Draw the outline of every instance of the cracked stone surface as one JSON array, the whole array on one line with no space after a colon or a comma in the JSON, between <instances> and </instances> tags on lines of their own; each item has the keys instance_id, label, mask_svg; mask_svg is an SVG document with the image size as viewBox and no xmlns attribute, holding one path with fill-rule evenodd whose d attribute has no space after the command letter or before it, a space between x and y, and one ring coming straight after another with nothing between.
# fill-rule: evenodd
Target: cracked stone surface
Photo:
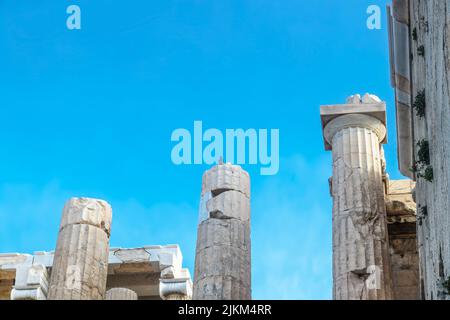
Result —
<instances>
[{"instance_id":1,"label":"cracked stone surface","mask_svg":"<svg viewBox=\"0 0 450 320\"><path fill-rule=\"evenodd\" d=\"M421 298L428 300L450 300L450 295L443 290L442 285L450 276L450 191L450 66L449 62L450 52L449 38L450 28L450 1L434 0L392 0L392 18L393 30L390 43L392 56L391 63L391 77L395 76L398 138L397 140L400 170L404 175L416 180L415 198L418 210L417 240L419 249L420 267ZM422 140L427 140L429 147L429 163L433 171L433 181L426 181L408 169L418 160L419 147L417 143ZM417 110L414 106L417 98L421 93L425 94L424 114L417 114ZM426 214L422 217L419 213L425 209Z\"/></svg>"},{"instance_id":2,"label":"cracked stone surface","mask_svg":"<svg viewBox=\"0 0 450 320\"><path fill-rule=\"evenodd\" d=\"M450 1L434 0L410 0L410 22L411 28L416 28L417 34L417 41L409 40L412 44L411 52L412 56L412 91L414 99L420 91L425 90L426 102L425 117L419 118L414 111L412 120L414 155L418 152L417 142L422 139L426 139L429 143L430 155L430 164L433 169L433 182L418 178L416 188L416 197L419 213L421 208L426 208L427 214L418 225L418 243L421 269L422 293L424 299L435 299L450 300L450 295L445 293L441 284L450 277L450 173L450 46L449 36L450 30ZM418 54L418 47L423 45L425 49L424 57Z\"/></svg>"},{"instance_id":3,"label":"cracked stone surface","mask_svg":"<svg viewBox=\"0 0 450 320\"><path fill-rule=\"evenodd\" d=\"M66 204L63 210L61 225L54 256L48 296L48 300L103 300L105 295L108 267L109 241L112 213L111 207L105 201L85 198L72 198Z\"/></svg>"},{"instance_id":4,"label":"cracked stone surface","mask_svg":"<svg viewBox=\"0 0 450 320\"><path fill-rule=\"evenodd\" d=\"M251 300L251 256L250 233L250 181L248 173L237 166L229 164L220 164L205 172L203 177L202 188L202 198L200 208L200 216L197 237L193 299L202 300Z\"/></svg>"},{"instance_id":5,"label":"cracked stone surface","mask_svg":"<svg viewBox=\"0 0 450 320\"><path fill-rule=\"evenodd\" d=\"M242 193L250 199L250 178L247 172L243 170L240 166L228 164L220 164L212 168L204 173L202 181L202 195L207 192L220 193L227 190L232 190L237 191Z\"/></svg>"},{"instance_id":6,"label":"cracked stone surface","mask_svg":"<svg viewBox=\"0 0 450 320\"><path fill-rule=\"evenodd\" d=\"M352 113L350 109L348 114L344 115L340 114L329 122L324 128L324 137L332 147L333 169L332 184L333 214L333 297L337 300L383 300L392 298L391 277L389 262L389 253L383 178L383 156L380 142L385 139L386 129L381 121L368 115ZM353 108L357 110L362 104L356 103Z\"/></svg>"}]
</instances>

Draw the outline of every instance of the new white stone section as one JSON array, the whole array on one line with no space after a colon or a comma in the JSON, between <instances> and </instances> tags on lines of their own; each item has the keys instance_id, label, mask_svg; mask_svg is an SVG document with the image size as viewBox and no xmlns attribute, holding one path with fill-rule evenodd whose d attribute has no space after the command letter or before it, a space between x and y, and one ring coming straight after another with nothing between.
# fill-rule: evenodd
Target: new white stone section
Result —
<instances>
[{"instance_id":1,"label":"new white stone section","mask_svg":"<svg viewBox=\"0 0 450 320\"><path fill-rule=\"evenodd\" d=\"M134 248L130 249L122 248L111 248L109 255L109 274L133 273L144 272L156 272L161 274L161 278L174 278L178 276L182 269L182 256L181 251L178 245L169 245L165 246L148 246L140 248Z\"/></svg>"},{"instance_id":2,"label":"new white stone section","mask_svg":"<svg viewBox=\"0 0 450 320\"><path fill-rule=\"evenodd\" d=\"M48 284L49 282L47 270L45 266L40 264L34 264L30 266L24 264L17 266L16 273L15 284L11 293L11 300L45 300L48 292Z\"/></svg>"},{"instance_id":3,"label":"new white stone section","mask_svg":"<svg viewBox=\"0 0 450 320\"><path fill-rule=\"evenodd\" d=\"M16 266L20 264L27 264L31 265L33 261L33 256L28 254L12 253L3 253L5 254L0 254L0 270L8 270L14 268L14 270Z\"/></svg>"},{"instance_id":4,"label":"new white stone section","mask_svg":"<svg viewBox=\"0 0 450 320\"><path fill-rule=\"evenodd\" d=\"M372 94L366 93L363 97L362 99L362 103L367 104L371 104L382 103L382 100L377 96Z\"/></svg>"},{"instance_id":5,"label":"new white stone section","mask_svg":"<svg viewBox=\"0 0 450 320\"><path fill-rule=\"evenodd\" d=\"M225 219L230 219L234 218L243 221L249 221L250 217L248 213L250 212L250 199L241 192L231 190L233 191L224 192L210 199L206 204L208 214L208 218L213 217Z\"/></svg>"},{"instance_id":6,"label":"new white stone section","mask_svg":"<svg viewBox=\"0 0 450 320\"><path fill-rule=\"evenodd\" d=\"M346 103L349 104L361 104L361 96L360 94L357 94L353 95L347 98Z\"/></svg>"},{"instance_id":7,"label":"new white stone section","mask_svg":"<svg viewBox=\"0 0 450 320\"><path fill-rule=\"evenodd\" d=\"M47 299L46 294L41 288L37 288L35 289L23 290L19 290L13 289L11 292L11 300L45 300Z\"/></svg>"}]
</instances>

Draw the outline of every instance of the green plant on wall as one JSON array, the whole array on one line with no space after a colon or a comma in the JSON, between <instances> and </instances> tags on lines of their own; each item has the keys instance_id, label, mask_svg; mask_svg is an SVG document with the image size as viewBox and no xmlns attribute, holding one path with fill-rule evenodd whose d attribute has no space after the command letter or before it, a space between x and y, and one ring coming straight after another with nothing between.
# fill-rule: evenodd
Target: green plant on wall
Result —
<instances>
[{"instance_id":1,"label":"green plant on wall","mask_svg":"<svg viewBox=\"0 0 450 320\"><path fill-rule=\"evenodd\" d=\"M417 154L418 158L418 161L426 165L428 165L430 164L430 160L429 143L427 140L423 139L422 139L417 142L418 150Z\"/></svg>"},{"instance_id":2,"label":"green plant on wall","mask_svg":"<svg viewBox=\"0 0 450 320\"><path fill-rule=\"evenodd\" d=\"M422 45L418 47L417 52L418 50L418 55L423 57L424 55L425 57L425 47Z\"/></svg>"},{"instance_id":3,"label":"green plant on wall","mask_svg":"<svg viewBox=\"0 0 450 320\"><path fill-rule=\"evenodd\" d=\"M428 215L428 211L427 206L420 206L419 204L419 208L417 218L418 224L421 226L423 222L426 218Z\"/></svg>"},{"instance_id":4,"label":"green plant on wall","mask_svg":"<svg viewBox=\"0 0 450 320\"><path fill-rule=\"evenodd\" d=\"M417 175L419 178L423 178L425 180L429 182L432 182L434 178L433 168L430 166L426 166L423 170L418 172Z\"/></svg>"},{"instance_id":5,"label":"green plant on wall","mask_svg":"<svg viewBox=\"0 0 450 320\"><path fill-rule=\"evenodd\" d=\"M412 37L414 41L417 41L418 37L417 32L417 28L414 28L412 32Z\"/></svg>"},{"instance_id":6,"label":"green plant on wall","mask_svg":"<svg viewBox=\"0 0 450 320\"><path fill-rule=\"evenodd\" d=\"M450 276L445 280L444 280L442 284L445 291L444 293L447 295L450 295Z\"/></svg>"},{"instance_id":7,"label":"green plant on wall","mask_svg":"<svg viewBox=\"0 0 450 320\"><path fill-rule=\"evenodd\" d=\"M425 90L426 89L423 90L418 92L418 93L413 104L413 107L416 111L416 115L421 118L425 116L426 101Z\"/></svg>"},{"instance_id":8,"label":"green plant on wall","mask_svg":"<svg viewBox=\"0 0 450 320\"><path fill-rule=\"evenodd\" d=\"M410 170L416 174L418 178L421 178L429 182L432 182L434 178L433 168L430 164L430 154L429 143L426 139L422 139L417 142L418 151L417 152L417 159Z\"/></svg>"}]
</instances>

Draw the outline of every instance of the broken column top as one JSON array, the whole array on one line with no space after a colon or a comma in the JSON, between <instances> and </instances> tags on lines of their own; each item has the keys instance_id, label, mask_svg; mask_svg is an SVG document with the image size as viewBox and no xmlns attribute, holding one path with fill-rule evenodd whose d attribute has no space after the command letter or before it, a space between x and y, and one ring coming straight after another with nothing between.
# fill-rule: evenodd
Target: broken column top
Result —
<instances>
[{"instance_id":1,"label":"broken column top","mask_svg":"<svg viewBox=\"0 0 450 320\"><path fill-rule=\"evenodd\" d=\"M202 179L202 190L201 194L203 195L208 192L214 193L217 192L222 192L228 190L232 190L237 191L242 193L248 197L250 197L250 178L249 174L238 165L233 165L230 163L223 163L215 166L205 172Z\"/></svg>"},{"instance_id":2,"label":"broken column top","mask_svg":"<svg viewBox=\"0 0 450 320\"><path fill-rule=\"evenodd\" d=\"M76 224L88 224L102 229L109 235L111 230L112 212L111 206L105 201L97 199L87 198L72 198L64 205L63 214L60 226L60 230L69 225Z\"/></svg>"},{"instance_id":3,"label":"broken column top","mask_svg":"<svg viewBox=\"0 0 450 320\"><path fill-rule=\"evenodd\" d=\"M386 126L386 103L376 96L368 93L366 93L362 98L361 95L357 94L348 97L345 104L323 105L320 107L320 111L325 148L327 150L331 150L331 145L326 136L326 126L335 119L345 115L349 115L353 114L366 116L374 118L379 121L382 125ZM380 133L384 136L380 142L383 143L387 143L387 134ZM353 126L350 124L345 125L348 127Z\"/></svg>"}]
</instances>

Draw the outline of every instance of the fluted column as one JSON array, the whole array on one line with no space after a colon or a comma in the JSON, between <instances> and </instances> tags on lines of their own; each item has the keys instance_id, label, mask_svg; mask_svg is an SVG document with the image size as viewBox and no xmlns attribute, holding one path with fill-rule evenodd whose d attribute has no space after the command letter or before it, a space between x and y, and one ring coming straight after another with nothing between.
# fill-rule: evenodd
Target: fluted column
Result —
<instances>
[{"instance_id":1,"label":"fluted column","mask_svg":"<svg viewBox=\"0 0 450 320\"><path fill-rule=\"evenodd\" d=\"M250 235L250 177L241 167L229 164L220 164L205 172L203 177L195 265L194 287L193 300L251 300L251 258Z\"/></svg>"},{"instance_id":2,"label":"fluted column","mask_svg":"<svg viewBox=\"0 0 450 320\"><path fill-rule=\"evenodd\" d=\"M66 204L63 210L62 219L52 268L48 299L53 300L103 300L105 296L108 263L109 241L112 216L111 207L105 201L85 198L72 198Z\"/></svg>"},{"instance_id":3,"label":"fluted column","mask_svg":"<svg viewBox=\"0 0 450 320\"><path fill-rule=\"evenodd\" d=\"M106 295L105 300L138 300L138 297L136 293L132 290L125 288L112 288L106 292Z\"/></svg>"},{"instance_id":4,"label":"fluted column","mask_svg":"<svg viewBox=\"0 0 450 320\"><path fill-rule=\"evenodd\" d=\"M374 102L372 106L352 102L352 103L338 107L336 114L332 114L333 108L325 108L329 120L324 127L324 136L326 144L332 150L333 168L332 184L333 210L333 294L335 300L383 300L392 298L391 280L386 215L384 198L381 144L386 139L386 128L384 123L379 119L383 117L384 104Z\"/></svg>"}]
</instances>

